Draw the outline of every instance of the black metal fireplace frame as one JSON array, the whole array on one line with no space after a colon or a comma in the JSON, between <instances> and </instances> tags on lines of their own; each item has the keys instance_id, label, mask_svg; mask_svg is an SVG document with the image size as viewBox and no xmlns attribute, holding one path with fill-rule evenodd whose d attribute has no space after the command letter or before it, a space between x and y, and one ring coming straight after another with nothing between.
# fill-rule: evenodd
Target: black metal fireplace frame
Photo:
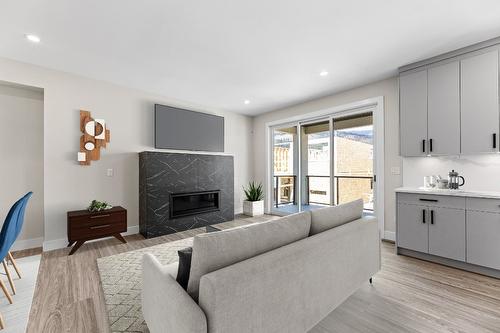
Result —
<instances>
[{"instance_id":1,"label":"black metal fireplace frame","mask_svg":"<svg viewBox=\"0 0 500 333\"><path fill-rule=\"evenodd\" d=\"M220 211L221 201L221 190L211 190L209 191L195 191L191 192L171 193L169 197L169 218L174 219L183 217L187 216L198 215L218 211ZM209 208L205 208L196 210L196 209L183 213L174 215L173 210L173 204L174 198L186 196L191 195L201 195L204 194L217 194L217 207Z\"/></svg>"}]
</instances>

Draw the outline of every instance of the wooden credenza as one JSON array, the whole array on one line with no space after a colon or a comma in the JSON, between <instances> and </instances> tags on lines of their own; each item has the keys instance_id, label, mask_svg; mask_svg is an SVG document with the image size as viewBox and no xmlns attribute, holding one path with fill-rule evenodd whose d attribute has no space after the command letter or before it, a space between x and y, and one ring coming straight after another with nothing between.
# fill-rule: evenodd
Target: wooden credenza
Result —
<instances>
[{"instance_id":1,"label":"wooden credenza","mask_svg":"<svg viewBox=\"0 0 500 333\"><path fill-rule=\"evenodd\" d=\"M122 242L127 243L120 233L127 231L127 211L123 207L117 206L108 210L92 213L87 210L71 211L67 213L67 228L69 247L75 244L68 255L71 255L77 251L79 247L85 243L85 241L113 236Z\"/></svg>"}]
</instances>

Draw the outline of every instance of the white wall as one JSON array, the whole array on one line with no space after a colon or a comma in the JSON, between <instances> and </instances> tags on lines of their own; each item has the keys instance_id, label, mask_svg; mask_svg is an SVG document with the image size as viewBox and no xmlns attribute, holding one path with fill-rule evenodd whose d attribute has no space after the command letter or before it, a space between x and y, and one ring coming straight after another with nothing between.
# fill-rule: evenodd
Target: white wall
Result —
<instances>
[{"instance_id":1,"label":"white wall","mask_svg":"<svg viewBox=\"0 0 500 333\"><path fill-rule=\"evenodd\" d=\"M63 246L66 240L66 211L85 208L92 199L104 200L114 205L122 205L128 209L128 227L138 226L138 151L153 150L153 104L158 103L200 110L200 108L156 95L74 75L0 58L0 80L44 88L44 149L45 249ZM225 141L226 153L234 155L235 171L235 209L238 213L242 208L242 186L251 179L252 171L250 162L252 121L250 117L214 110L203 110L225 116L226 131ZM95 162L89 167L80 166L75 161L79 145L79 109L91 110L93 116L105 119L111 132L111 141L107 148L102 150L100 161ZM114 168L115 177L106 177L107 168Z\"/></svg>"},{"instance_id":2,"label":"white wall","mask_svg":"<svg viewBox=\"0 0 500 333\"><path fill-rule=\"evenodd\" d=\"M0 166L0 219L2 223L13 203L29 191L35 192L27 207L23 229L16 242L13 249L17 249L21 247L36 247L41 246L43 235L44 196L43 189L43 90L9 85L5 85L0 82L0 152L2 159Z\"/></svg>"},{"instance_id":3,"label":"white wall","mask_svg":"<svg viewBox=\"0 0 500 333\"><path fill-rule=\"evenodd\" d=\"M500 154L483 154L479 155L440 157L427 157L403 158L403 182L404 186L417 187L423 186L423 177L427 175L440 175L444 178L447 178L448 172L453 169L465 178L466 183L461 189L469 190L488 191L500 191Z\"/></svg>"},{"instance_id":4,"label":"white wall","mask_svg":"<svg viewBox=\"0 0 500 333\"><path fill-rule=\"evenodd\" d=\"M395 231L395 196L394 189L401 185L401 175L394 175L390 173L391 167L401 167L401 160L399 156L399 114L398 91L398 82L396 77L370 84L344 92L286 108L261 115L254 118L254 178L259 181L265 184L266 172L266 163L265 156L266 152L265 131L267 122L288 118L297 115L308 113L363 100L374 97L384 96L384 113L385 131L384 135L385 161L385 170L384 174L385 188L385 210L384 214L385 224L385 230L390 233Z\"/></svg>"}]
</instances>

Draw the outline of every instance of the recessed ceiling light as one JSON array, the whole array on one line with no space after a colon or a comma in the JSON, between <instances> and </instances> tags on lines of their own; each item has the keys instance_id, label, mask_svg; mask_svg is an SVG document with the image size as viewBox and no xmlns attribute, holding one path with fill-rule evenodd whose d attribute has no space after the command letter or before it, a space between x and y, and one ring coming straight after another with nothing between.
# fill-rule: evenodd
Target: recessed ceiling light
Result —
<instances>
[{"instance_id":1,"label":"recessed ceiling light","mask_svg":"<svg viewBox=\"0 0 500 333\"><path fill-rule=\"evenodd\" d=\"M321 76L327 76L329 74L328 71L322 71L318 74Z\"/></svg>"},{"instance_id":2,"label":"recessed ceiling light","mask_svg":"<svg viewBox=\"0 0 500 333\"><path fill-rule=\"evenodd\" d=\"M34 43L38 43L40 42L40 38L36 35L31 34L27 34L26 33L25 38L28 40Z\"/></svg>"},{"instance_id":3,"label":"recessed ceiling light","mask_svg":"<svg viewBox=\"0 0 500 333\"><path fill-rule=\"evenodd\" d=\"M250 101L249 100L245 100L244 103L246 105L250 104Z\"/></svg>"}]
</instances>

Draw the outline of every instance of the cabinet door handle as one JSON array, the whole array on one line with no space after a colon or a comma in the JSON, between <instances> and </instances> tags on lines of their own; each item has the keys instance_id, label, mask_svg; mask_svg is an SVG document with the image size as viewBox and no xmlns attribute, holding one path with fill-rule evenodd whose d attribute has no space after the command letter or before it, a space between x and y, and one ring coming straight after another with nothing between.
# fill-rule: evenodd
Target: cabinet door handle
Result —
<instances>
[{"instance_id":1,"label":"cabinet door handle","mask_svg":"<svg viewBox=\"0 0 500 333\"><path fill-rule=\"evenodd\" d=\"M430 139L429 142L429 147L431 153L433 150L433 139Z\"/></svg>"},{"instance_id":2,"label":"cabinet door handle","mask_svg":"<svg viewBox=\"0 0 500 333\"><path fill-rule=\"evenodd\" d=\"M90 229L97 229L106 228L112 226L109 224L107 224L105 225L91 226Z\"/></svg>"},{"instance_id":3,"label":"cabinet door handle","mask_svg":"<svg viewBox=\"0 0 500 333\"><path fill-rule=\"evenodd\" d=\"M436 199L431 199L419 198L420 201L429 202L438 202L438 200Z\"/></svg>"},{"instance_id":4,"label":"cabinet door handle","mask_svg":"<svg viewBox=\"0 0 500 333\"><path fill-rule=\"evenodd\" d=\"M426 222L426 211L424 208L422 211L422 223L425 224Z\"/></svg>"},{"instance_id":5,"label":"cabinet door handle","mask_svg":"<svg viewBox=\"0 0 500 333\"><path fill-rule=\"evenodd\" d=\"M426 141L424 138L422 141L422 152L425 153L426 151L426 143L425 145Z\"/></svg>"},{"instance_id":6,"label":"cabinet door handle","mask_svg":"<svg viewBox=\"0 0 500 333\"><path fill-rule=\"evenodd\" d=\"M434 224L434 212L432 209L430 212L431 222L431 224Z\"/></svg>"},{"instance_id":7,"label":"cabinet door handle","mask_svg":"<svg viewBox=\"0 0 500 333\"><path fill-rule=\"evenodd\" d=\"M493 147L495 150L497 146L496 141L497 141L496 138L496 133L493 133Z\"/></svg>"},{"instance_id":8,"label":"cabinet door handle","mask_svg":"<svg viewBox=\"0 0 500 333\"><path fill-rule=\"evenodd\" d=\"M105 214L101 215L97 215L89 217L92 219L101 218L112 216L109 214Z\"/></svg>"}]
</instances>

